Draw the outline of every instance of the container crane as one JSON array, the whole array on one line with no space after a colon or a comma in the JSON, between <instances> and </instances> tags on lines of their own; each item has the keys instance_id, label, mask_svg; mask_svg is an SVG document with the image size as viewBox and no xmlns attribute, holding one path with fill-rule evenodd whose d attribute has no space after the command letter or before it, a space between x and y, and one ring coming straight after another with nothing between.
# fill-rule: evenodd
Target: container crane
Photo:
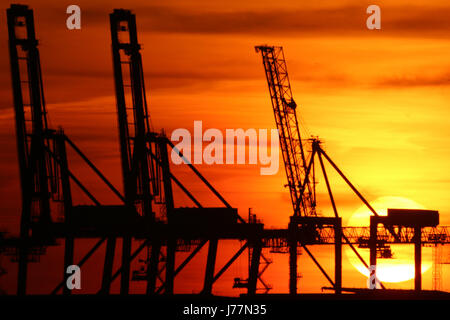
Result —
<instances>
[{"instance_id":1,"label":"container crane","mask_svg":"<svg viewBox=\"0 0 450 320\"><path fill-rule=\"evenodd\" d=\"M74 174L69 169L66 148L66 144L72 148L107 186L114 192L119 199L124 200L122 196L98 169L63 131L49 128L44 93L38 43L35 32L33 12L28 6L12 4L7 10L7 19L9 38L9 47L18 157L22 197L22 208L19 238L8 238L1 241L3 247L12 249L8 254L13 256L12 260L18 263L18 279L17 294L26 295L28 262L39 262L39 256L45 253L45 246L56 245L57 238L64 238L64 262L63 281L54 289L54 293L62 288L66 295L71 291L64 285L69 274L65 272L68 266L74 264L74 240L86 229L93 229L89 222L94 217L101 220L105 212L123 208L111 206L102 206ZM71 181L75 183L87 197L95 203L95 207L81 206L72 206ZM94 247L95 251L101 245L106 238L102 238ZM89 212L89 218L82 212ZM85 256L91 256L93 250ZM97 235L103 236L100 231Z\"/></svg>"},{"instance_id":2,"label":"container crane","mask_svg":"<svg viewBox=\"0 0 450 320\"><path fill-rule=\"evenodd\" d=\"M135 208L141 216L151 221L155 219L155 214L152 210L152 201L159 193L160 188L159 169L150 155L149 149L158 154L158 135L151 131L146 99L140 46L137 39L136 18L129 10L116 10L110 14L110 20L114 74L120 145L124 193L127 207ZM131 237L123 238L122 258L121 293L124 294L128 293L129 285L131 242ZM168 206L173 207L172 191L169 182L166 188L166 195ZM159 258L159 246L153 246L151 255ZM132 101L127 101L129 96Z\"/></svg>"},{"instance_id":3,"label":"container crane","mask_svg":"<svg viewBox=\"0 0 450 320\"><path fill-rule=\"evenodd\" d=\"M32 239L40 238L43 242L52 242L46 238L45 228L52 223L51 208L51 200L63 202L65 211L71 206L70 185L66 174L67 162L63 132L49 129L42 80L38 43L35 34L33 12L25 5L12 5L7 11L7 18L9 37L9 48L16 129L17 146L22 196L22 210L20 226L20 234L21 242L18 248L18 294L25 294L27 278L27 264L32 258L34 248L30 244ZM65 250L65 265L72 264L73 256L73 238L67 236ZM59 163L54 159L58 158Z\"/></svg>"}]
</instances>

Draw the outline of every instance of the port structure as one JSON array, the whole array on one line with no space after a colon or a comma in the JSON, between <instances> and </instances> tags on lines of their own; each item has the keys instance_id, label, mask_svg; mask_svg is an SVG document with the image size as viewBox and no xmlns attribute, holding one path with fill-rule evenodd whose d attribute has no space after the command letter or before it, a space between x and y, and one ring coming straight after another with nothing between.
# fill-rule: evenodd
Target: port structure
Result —
<instances>
[{"instance_id":1,"label":"port structure","mask_svg":"<svg viewBox=\"0 0 450 320\"><path fill-rule=\"evenodd\" d=\"M78 232L86 222L86 218L95 218L111 210L120 215L125 206L103 206L68 167L66 146L71 147L114 193L123 201L122 196L98 169L75 144L67 136L62 129L56 130L48 127L47 114L43 86L38 44L35 33L33 11L24 5L12 5L7 11L11 72L16 129L16 134L22 196L22 208L19 238L4 238L1 246L13 249L8 252L18 264L18 274L17 295L26 294L28 262L39 261L39 256L45 253L45 247L49 245L57 245L57 237L63 238L65 243L64 260L64 284L67 276L66 267L73 264L74 241ZM72 181L96 206L90 207L72 205ZM64 286L60 285L67 295L71 292ZM87 217L86 212L93 213L93 217Z\"/></svg>"},{"instance_id":2,"label":"port structure","mask_svg":"<svg viewBox=\"0 0 450 320\"><path fill-rule=\"evenodd\" d=\"M163 133L157 133L152 130L147 107L140 46L138 42L135 15L128 10L114 10L110 17L113 62L122 164L126 202L131 207L144 199L140 211L150 219L151 226L148 231L150 238L146 246L151 248L147 269L148 283L147 293L173 293L173 284L175 275L180 272L180 268L175 269L175 255L179 241L185 244L195 243L196 247L186 263L208 242L209 243L203 289L202 293L211 294L213 284L226 269L222 270L218 276L214 274L219 240L228 238L247 239L249 243L243 246L253 248L251 268L248 283L249 292L255 291L261 247L258 234L262 227L260 223L248 223L238 215L237 210L230 205L222 196L179 151ZM222 203L225 207L217 208L205 208L170 171L168 148L176 152L201 180ZM175 208L173 195L172 182L176 183L194 203L196 207ZM165 247L165 281L157 290L155 285L159 270L159 261L161 246ZM157 219L157 214L152 211L152 204L162 206L163 215ZM144 272L136 275L135 280L145 275L145 267ZM129 256L129 250L122 257ZM133 98L128 102L126 96ZM130 79L129 84L123 79ZM127 96L126 89L130 91ZM126 289L121 293L127 293ZM242 249L237 252L242 253Z\"/></svg>"},{"instance_id":3,"label":"port structure","mask_svg":"<svg viewBox=\"0 0 450 320\"><path fill-rule=\"evenodd\" d=\"M376 257L391 258L392 254L388 243L409 243L410 238L402 238L401 228L406 227L408 235L413 228L415 243L415 290L421 291L421 233L423 227L437 227L439 216L437 211L413 211L394 209L389 209L388 217L380 216L365 198L350 181L322 148L322 143L318 138L302 139L297 114L297 104L294 99L289 79L286 61L282 47L263 45L255 47L256 52L261 54L263 64L276 124L279 134L280 143L293 211L288 228L287 243L289 250L289 292L297 295L297 256L298 252L297 246L302 246L333 287L336 293L340 293L342 289L342 259L341 255L342 239L346 242L366 268L370 268L353 245L370 248L370 265L376 266ZM336 171L372 214L371 219L369 242L362 234L368 229L343 228L332 192L325 165L325 160ZM328 276L324 269L307 248L306 244L320 244L324 238L323 229L324 225L332 226L334 230L335 262L335 282ZM316 214L316 190L317 176L315 166L318 159L335 217L321 217ZM383 224L384 231L388 232L391 237L383 242L377 240L377 227L379 223ZM353 234L348 234L346 231L363 231L355 238ZM447 227L437 232L444 234L449 231ZM428 221L428 224L419 224L423 221ZM384 285L380 282L381 287L385 289ZM307 155L307 149L312 151ZM431 223L428 219L434 219ZM392 214L396 219L391 218Z\"/></svg>"},{"instance_id":4,"label":"port structure","mask_svg":"<svg viewBox=\"0 0 450 320\"><path fill-rule=\"evenodd\" d=\"M294 99L288 75L287 66L282 47L264 45L255 47L256 52L261 54L276 124L279 134L280 143L293 211L288 228L289 266L289 294L297 294L298 272L297 260L298 246L302 246L337 292L341 294L342 282L342 221L338 214L325 169L322 158L322 154L328 158L322 150L320 140L316 138L307 141L311 144L311 153L308 158L306 150L309 146L305 145L301 137L300 128L296 110L297 105ZM332 226L335 233L335 282L328 276L324 269L306 246L307 243L318 244L317 231L327 225ZM328 191L335 215L334 217L318 217L316 210L316 174L314 159L317 154L319 158L323 174L327 184Z\"/></svg>"},{"instance_id":5,"label":"port structure","mask_svg":"<svg viewBox=\"0 0 450 320\"><path fill-rule=\"evenodd\" d=\"M386 227L395 227L399 230L405 227L410 228L414 230L411 240L414 244L414 253L415 267L414 288L416 291L420 291L422 287L422 272L421 268L422 252L422 228L427 227L436 227L439 223L439 215L437 211L425 210L401 209L388 209L387 216L370 216L370 265L375 266L375 277L376 275L376 266L378 242L378 224L382 224Z\"/></svg>"},{"instance_id":6,"label":"port structure","mask_svg":"<svg viewBox=\"0 0 450 320\"><path fill-rule=\"evenodd\" d=\"M278 129L283 132L280 136L282 150L294 212L286 229L267 229L253 214L245 221L212 185L182 154L164 134L153 129L147 107L140 43L137 38L136 17L131 11L122 9L113 11L110 15L113 66L123 184L123 193L114 187L109 181L62 129L54 130L48 126L38 46L34 28L33 11L24 5L12 5L7 11L10 57L22 197L20 238L0 236L0 248L18 262L18 278L17 295L27 294L27 263L39 261L39 256L46 253L46 247L59 245L60 240L64 241L64 268L61 281L50 294L71 294L65 285L67 278L66 267L73 264L82 267L102 245L106 243L101 285L96 294L111 294L111 283L120 276L120 294L130 294L130 281L147 281L146 294L174 294L174 279L208 242L208 248L202 294L211 294L215 283L245 250L249 250L248 279L235 279L234 287L247 289L248 296L256 294L259 282L267 294L269 287L260 276L270 262L262 253L264 247L276 252L290 252L289 289L291 294L297 294L297 247L303 248L318 267L337 295L342 292L342 244L348 244L364 264L368 266L354 247L367 245L377 253L378 237L382 237L384 243L418 243L416 229L420 227L421 243L450 243L449 228L435 224L412 226L415 237L411 237L410 224L401 230L401 223L388 223L383 220L325 152L318 138L307 140L312 151L307 155L301 138L284 56L280 47L257 46L262 55ZM378 220L375 227L342 227L325 168L324 159L334 168ZM69 168L66 147L71 148L120 201L115 205L103 205L97 199ZM192 171L221 203L223 207L204 207L170 169L169 150L179 156ZM334 213L332 217L320 217L315 210L315 158L319 161ZM309 249L309 245L333 244L335 249L334 282ZM236 253L216 272L218 241L225 239L239 240L245 242ZM74 262L74 247L77 239L93 239L97 241L81 260ZM191 200L195 207L175 207L174 184ZM74 185L91 200L94 205L75 205L71 199ZM141 269L131 272L131 262L143 252L148 254ZM118 239L122 241L121 266L114 271L115 253ZM190 252L188 256L176 266L176 254L180 251ZM135 241L141 243L133 252L131 244Z\"/></svg>"},{"instance_id":7,"label":"port structure","mask_svg":"<svg viewBox=\"0 0 450 320\"><path fill-rule=\"evenodd\" d=\"M24 5L12 5L7 11L10 55L22 195L21 233L19 238L2 237L0 244L19 265L17 294L26 295L27 281L27 264L31 261L39 261L39 255L45 254L45 248L50 245L58 245L58 239L65 239L64 271L67 266L74 264L73 253L75 239L100 239L77 264L80 268L106 241L105 261L103 266L102 283L97 294L109 294L111 283L120 275L120 294L129 294L131 261L145 248L151 248L148 263L142 275L147 282L147 294L165 293L172 294L174 278L193 258L205 244L209 242L203 292L210 295L214 283L249 246L253 249L247 288L250 295L256 291L262 243L260 233L264 226L260 222L249 223L240 217L237 212L207 180L175 147L163 133L155 133L151 128L147 108L140 50L137 38L135 15L128 10L114 10L110 17L113 61L124 193L119 192L100 171L63 131L48 128L41 73L38 45L34 29L33 11ZM119 198L121 204L104 206L95 197L68 168L66 145L70 146L94 171ZM170 170L168 148L173 149L196 175L222 203L224 207L203 207L195 197ZM236 239L246 241L235 255L215 274L215 266L219 239ZM172 181L192 200L196 207L175 208ZM73 205L71 183L75 183L92 201L94 205ZM175 253L185 244L196 246L189 256L175 269ZM113 270L117 239L122 239L121 267ZM156 283L161 277L160 264L163 246L165 250L165 279L157 289ZM70 293L65 284L68 275L64 272L64 277L51 293ZM52 217L55 203L63 203L58 217ZM135 251L131 253L131 243L134 239L143 242ZM163 214L158 217L155 212L157 205Z\"/></svg>"}]
</instances>

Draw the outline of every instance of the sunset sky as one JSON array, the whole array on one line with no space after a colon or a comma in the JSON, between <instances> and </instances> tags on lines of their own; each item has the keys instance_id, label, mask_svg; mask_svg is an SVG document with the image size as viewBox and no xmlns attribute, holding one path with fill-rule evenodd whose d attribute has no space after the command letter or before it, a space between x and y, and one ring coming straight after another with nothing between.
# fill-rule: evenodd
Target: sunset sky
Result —
<instances>
[{"instance_id":1,"label":"sunset sky","mask_svg":"<svg viewBox=\"0 0 450 320\"><path fill-rule=\"evenodd\" d=\"M260 55L255 53L253 46L263 44L283 46L294 96L304 137L319 136L327 153L370 202L386 196L402 197L416 202L425 208L439 211L441 225L450 225L450 163L449 133L450 127L450 5L447 0L430 0L423 3L397 0L372 2L355 0L308 2L294 0L198 1L140 1L132 0L76 1L82 11L81 30L68 31L65 24L68 2L26 1L34 11L50 125L55 128L62 126L67 134L118 188L122 188L108 15L115 8L131 9L137 15L138 39L141 44L150 116L156 130L164 129L168 136L176 128L193 129L193 120L202 120L204 128L233 129L276 128ZM250 207L267 226L285 227L292 210L282 162L277 175L261 176L259 165L200 165L201 172L245 218ZM21 208L6 25L6 9L11 4L4 1L0 6L0 169L0 228L17 235ZM361 203L328 167L336 201L345 225ZM299 291L317 292L328 283L304 253L299 259L301 277ZM104 204L118 201L87 171L80 159L70 154L70 167ZM264 277L278 293L288 289L288 255L269 255L274 262ZM246 257L242 257L217 284L215 294L237 294L230 289L233 276L245 276ZM344 287L365 287L366 278L356 272L344 255ZM381 30L368 30L366 9L371 3L381 6ZM0 289L14 293L16 266L5 259L1 262L10 274L0 279ZM218 205L192 177L179 172L183 179L205 204ZM312 251L332 275L333 251L331 247L314 247ZM325 216L333 215L322 179L318 185L319 211ZM45 279L53 288L62 275L62 265L51 266ZM204 268L205 248L200 255L183 277L196 273L196 268ZM179 281L176 286L180 291L194 292L200 284ZM443 289L450 291L450 267L444 265ZM413 288L413 281L394 284L387 283L388 288ZM431 289L431 269L423 275L423 288ZM228 257L219 257L216 268L222 267ZM431 248L425 248L424 259L431 259ZM89 203L86 198L75 195L77 203ZM237 248L238 243L226 245L230 255L229 247ZM97 283L85 285L96 289ZM59 249L50 248L49 255ZM177 205L189 205L181 200ZM99 253L96 262L104 258Z\"/></svg>"}]
</instances>

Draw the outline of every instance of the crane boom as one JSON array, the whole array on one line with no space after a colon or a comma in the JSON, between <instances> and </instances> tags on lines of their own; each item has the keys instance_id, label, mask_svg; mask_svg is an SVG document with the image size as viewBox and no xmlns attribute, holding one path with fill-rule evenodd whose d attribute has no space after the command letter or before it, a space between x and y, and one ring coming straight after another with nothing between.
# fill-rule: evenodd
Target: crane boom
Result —
<instances>
[{"instance_id":1,"label":"crane boom","mask_svg":"<svg viewBox=\"0 0 450 320\"><path fill-rule=\"evenodd\" d=\"M315 206L316 206L314 187L314 181L310 178L310 174L306 175L308 166L304 145L301 138L299 125L296 113L296 104L293 98L292 92L288 76L287 68L282 47L268 46L255 46L256 52L261 52L267 80L276 123L279 132L280 142L290 194L295 216L316 216Z\"/></svg>"}]
</instances>

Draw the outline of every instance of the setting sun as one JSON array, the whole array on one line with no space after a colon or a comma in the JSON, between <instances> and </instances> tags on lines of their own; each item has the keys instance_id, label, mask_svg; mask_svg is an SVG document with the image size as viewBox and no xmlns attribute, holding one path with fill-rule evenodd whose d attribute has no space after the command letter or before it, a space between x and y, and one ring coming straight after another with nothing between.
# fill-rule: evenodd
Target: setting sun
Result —
<instances>
[{"instance_id":1,"label":"setting sun","mask_svg":"<svg viewBox=\"0 0 450 320\"><path fill-rule=\"evenodd\" d=\"M391 245L392 258L379 258L377 262L377 276L380 281L385 282L403 282L414 278L414 254L412 245ZM424 206L412 200L401 197L388 196L381 197L370 203L380 216L387 216L387 208L420 209L426 209ZM358 210L355 211L348 221L348 226L369 226L369 218L371 214L370 210L365 206L361 206ZM351 264L363 275L368 276L369 272L355 255L350 248L346 248L345 253ZM423 248L422 273L428 271L432 265L431 254L429 248ZM357 249L366 262L369 260L369 249Z\"/></svg>"}]
</instances>

